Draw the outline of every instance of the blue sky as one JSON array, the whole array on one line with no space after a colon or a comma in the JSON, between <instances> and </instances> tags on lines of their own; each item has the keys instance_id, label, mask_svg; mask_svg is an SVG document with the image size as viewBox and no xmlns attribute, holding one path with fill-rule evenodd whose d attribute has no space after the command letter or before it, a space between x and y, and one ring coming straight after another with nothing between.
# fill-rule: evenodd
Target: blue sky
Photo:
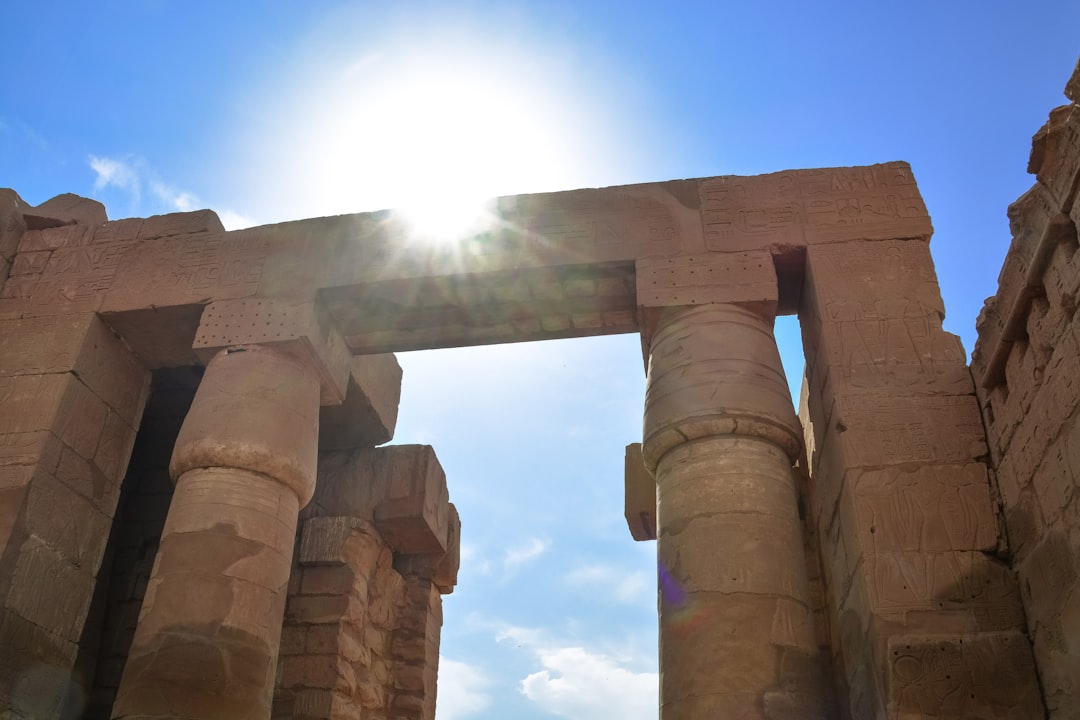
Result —
<instances>
[{"instance_id":1,"label":"blue sky","mask_svg":"<svg viewBox=\"0 0 1080 720\"><path fill-rule=\"evenodd\" d=\"M1031 135L1042 125L1077 60L1080 5L1070 0L1017 2L794 3L517 2L501 3L186 2L143 0L61 3L43 1L1 5L0 181L34 205L65 191L103 200L112 218L212 207L230 227L424 202L439 208L480 196L715 175L906 160L911 163L937 230L932 245L948 314L945 325L971 350L977 311L992 292L1009 240L1005 207L1032 183L1025 171ZM632 543L622 519L622 446L639 439L644 380L636 336L405 354L405 382L397 442L426 442L436 447L464 522L460 587L446 602L439 718L655 718L656 669L654 547ZM784 318L776 330L792 377L800 371L797 324Z\"/></svg>"}]
</instances>

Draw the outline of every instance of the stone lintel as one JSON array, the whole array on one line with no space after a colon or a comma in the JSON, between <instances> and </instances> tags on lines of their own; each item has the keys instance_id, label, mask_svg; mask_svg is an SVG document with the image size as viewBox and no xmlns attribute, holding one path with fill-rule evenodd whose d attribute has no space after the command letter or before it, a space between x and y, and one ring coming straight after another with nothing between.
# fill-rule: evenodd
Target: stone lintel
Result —
<instances>
[{"instance_id":1,"label":"stone lintel","mask_svg":"<svg viewBox=\"0 0 1080 720\"><path fill-rule=\"evenodd\" d=\"M656 515L656 486L654 477L646 467L640 443L634 443L626 446L625 452L624 493L624 513L632 538L637 541L655 540L657 536Z\"/></svg>"},{"instance_id":2,"label":"stone lintel","mask_svg":"<svg viewBox=\"0 0 1080 720\"><path fill-rule=\"evenodd\" d=\"M392 439L395 429L401 388L402 370L393 354L353 356L344 401L339 405L324 405L320 411L319 442L320 452L380 445Z\"/></svg>"},{"instance_id":3,"label":"stone lintel","mask_svg":"<svg viewBox=\"0 0 1080 720\"><path fill-rule=\"evenodd\" d=\"M342 338L325 309L319 303L255 299L214 301L205 307L193 345L196 355L205 363L223 349L247 345L260 345L272 348L290 355L317 373L320 383L320 400L322 405L339 404L345 399L352 362L352 358Z\"/></svg>"}]
</instances>

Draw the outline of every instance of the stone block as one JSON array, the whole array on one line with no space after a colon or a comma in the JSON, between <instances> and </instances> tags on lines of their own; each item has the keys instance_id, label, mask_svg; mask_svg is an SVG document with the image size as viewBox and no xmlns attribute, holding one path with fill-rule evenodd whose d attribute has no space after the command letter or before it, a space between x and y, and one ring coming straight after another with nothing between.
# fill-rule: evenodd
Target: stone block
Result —
<instances>
[{"instance_id":1,"label":"stone block","mask_svg":"<svg viewBox=\"0 0 1080 720\"><path fill-rule=\"evenodd\" d=\"M352 358L345 399L340 405L325 405L321 408L319 424L319 446L321 451L347 449L380 445L392 439L396 423L401 388L402 370L393 354L356 356Z\"/></svg>"},{"instance_id":2,"label":"stone block","mask_svg":"<svg viewBox=\"0 0 1080 720\"><path fill-rule=\"evenodd\" d=\"M770 317L775 315L779 296L776 270L770 253L765 250L735 253L718 252L672 257L647 257L636 260L636 293L639 319L644 345L649 345L663 308L723 303L735 303L753 308Z\"/></svg>"},{"instance_id":3,"label":"stone block","mask_svg":"<svg viewBox=\"0 0 1080 720\"><path fill-rule=\"evenodd\" d=\"M864 556L859 582L867 583L871 608L875 615L900 622L911 621L923 616L924 623L934 619L926 615L930 610L939 615L938 621L949 624L949 615L954 615L966 630L1022 630L1024 626L1023 608L1014 576L1006 564L982 552L955 552L933 553L907 552L878 552Z\"/></svg>"},{"instance_id":4,"label":"stone block","mask_svg":"<svg viewBox=\"0 0 1080 720\"><path fill-rule=\"evenodd\" d=\"M375 534L374 528L364 520L353 517L334 516L336 517L310 517L303 522L297 561L303 565L342 565L348 563L350 558L346 551L346 547L352 535L365 535L372 539ZM370 563L364 566L374 566L373 556Z\"/></svg>"},{"instance_id":5,"label":"stone block","mask_svg":"<svg viewBox=\"0 0 1080 720\"><path fill-rule=\"evenodd\" d=\"M28 620L5 608L0 607L0 696L7 705L1 710L6 716L16 718L61 718L62 707L71 679L71 670L74 665L78 648L77 644Z\"/></svg>"},{"instance_id":6,"label":"stone block","mask_svg":"<svg viewBox=\"0 0 1080 720\"><path fill-rule=\"evenodd\" d=\"M137 239L141 241L150 240L158 238L199 233L224 233L225 230L217 214L211 210L204 209L195 211L174 213L153 216L145 219L139 228L137 234Z\"/></svg>"},{"instance_id":7,"label":"stone block","mask_svg":"<svg viewBox=\"0 0 1080 720\"><path fill-rule=\"evenodd\" d=\"M264 232L254 230L219 234L165 237L137 243L120 258L116 274L124 278L124 282L115 284L110 280L99 292L105 295L100 305L103 313L189 305L204 305L209 301L251 297L256 293L263 266L270 252L270 243Z\"/></svg>"},{"instance_id":8,"label":"stone block","mask_svg":"<svg viewBox=\"0 0 1080 720\"><path fill-rule=\"evenodd\" d=\"M78 642L93 593L95 569L77 567L59 552L47 546L40 538L28 537L19 549L15 567L5 602L5 607L30 622L69 642Z\"/></svg>"},{"instance_id":9,"label":"stone block","mask_svg":"<svg viewBox=\"0 0 1080 720\"><path fill-rule=\"evenodd\" d=\"M885 679L889 717L906 718L930 717L1007 719L1044 717L1044 713L1028 640L1021 631L954 636L895 635L888 640L888 664Z\"/></svg>"},{"instance_id":10,"label":"stone block","mask_svg":"<svg viewBox=\"0 0 1080 720\"><path fill-rule=\"evenodd\" d=\"M1054 109L1050 114L1048 121L1033 137L1031 158L1028 169L1048 191L1057 209L1067 214L1072 208L1080 175L1080 108L1075 105L1066 105Z\"/></svg>"},{"instance_id":11,"label":"stone block","mask_svg":"<svg viewBox=\"0 0 1080 720\"><path fill-rule=\"evenodd\" d=\"M1065 86L1064 93L1067 97L1075 103L1080 103L1080 60L1077 65Z\"/></svg>"},{"instance_id":12,"label":"stone block","mask_svg":"<svg viewBox=\"0 0 1080 720\"><path fill-rule=\"evenodd\" d=\"M0 188L0 258L10 262L15 255L21 239L27 230L26 222L22 212L28 207L13 189Z\"/></svg>"},{"instance_id":13,"label":"stone block","mask_svg":"<svg viewBox=\"0 0 1080 720\"><path fill-rule=\"evenodd\" d=\"M734 251L768 248L779 248L862 239L917 238L928 239L932 232L929 217L908 164L902 161L872 166L789 171L751 177L720 177L705 179L699 182L699 201L706 246L709 250Z\"/></svg>"},{"instance_id":14,"label":"stone block","mask_svg":"<svg viewBox=\"0 0 1080 720\"><path fill-rule=\"evenodd\" d=\"M954 465L906 465L850 471L848 480L860 547L881 552L993 551L997 545L997 525L986 467L980 461Z\"/></svg>"},{"instance_id":15,"label":"stone block","mask_svg":"<svg viewBox=\"0 0 1080 720\"><path fill-rule=\"evenodd\" d=\"M451 594L458 581L458 575L461 559L460 547L461 527L460 516L453 503L448 503L447 548L445 555L436 564L432 578L441 593L446 594Z\"/></svg>"},{"instance_id":16,"label":"stone block","mask_svg":"<svg viewBox=\"0 0 1080 720\"><path fill-rule=\"evenodd\" d=\"M36 252L20 252L14 257L9 274L10 276L31 275L40 275L43 271L51 256L51 251L40 251Z\"/></svg>"},{"instance_id":17,"label":"stone block","mask_svg":"<svg viewBox=\"0 0 1080 720\"><path fill-rule=\"evenodd\" d=\"M868 394L836 397L830 426L820 454L841 453L839 460L843 467L895 465L906 463L964 463L984 457L987 453L981 416L974 396L920 396ZM941 428L951 428L948 433L941 432Z\"/></svg>"},{"instance_id":18,"label":"stone block","mask_svg":"<svg viewBox=\"0 0 1080 720\"><path fill-rule=\"evenodd\" d=\"M113 508L108 508L108 514L95 507L94 503L47 474L39 473L29 485L26 500L24 523L26 533L47 545L73 566L87 571L96 576L109 534Z\"/></svg>"},{"instance_id":19,"label":"stone block","mask_svg":"<svg viewBox=\"0 0 1080 720\"><path fill-rule=\"evenodd\" d=\"M807 248L807 270L810 280L810 298L820 319L834 322L898 318L925 318L928 322L940 324L945 312L929 247L925 242L911 239L890 239L877 242L858 241L815 246Z\"/></svg>"},{"instance_id":20,"label":"stone block","mask_svg":"<svg viewBox=\"0 0 1080 720\"><path fill-rule=\"evenodd\" d=\"M350 568L343 566L314 566L302 569L301 592L306 595L341 595L348 594L353 588L355 576Z\"/></svg>"},{"instance_id":21,"label":"stone block","mask_svg":"<svg viewBox=\"0 0 1080 720\"><path fill-rule=\"evenodd\" d=\"M76 224L27 231L22 237L18 247L19 253L48 252L59 249L84 247L90 245L94 237L96 227L91 225Z\"/></svg>"},{"instance_id":22,"label":"stone block","mask_svg":"<svg viewBox=\"0 0 1080 720\"><path fill-rule=\"evenodd\" d=\"M407 554L446 553L448 540L449 506L445 474L432 448L421 444L382 448L368 452L374 460L371 470L371 482L376 486L374 523L388 544L397 552Z\"/></svg>"},{"instance_id":23,"label":"stone block","mask_svg":"<svg viewBox=\"0 0 1080 720\"><path fill-rule=\"evenodd\" d=\"M293 357L319 375L322 404L340 404L345 398L352 361L352 357L328 312L318 303L303 303L258 299L217 301L206 306L193 345L197 355L205 362L226 348L249 345L259 345L276 349Z\"/></svg>"},{"instance_id":24,"label":"stone block","mask_svg":"<svg viewBox=\"0 0 1080 720\"><path fill-rule=\"evenodd\" d=\"M92 314L80 314L0 321L0 335L12 339L0 361L0 376L33 375L73 372L131 428L138 428L149 387L149 373L107 326Z\"/></svg>"},{"instance_id":25,"label":"stone block","mask_svg":"<svg viewBox=\"0 0 1080 720\"><path fill-rule=\"evenodd\" d=\"M107 222L107 214L103 204L95 200L70 193L65 193L56 196L34 207L22 210L28 226L32 228L74 224L97 225Z\"/></svg>"},{"instance_id":26,"label":"stone block","mask_svg":"<svg viewBox=\"0 0 1080 720\"><path fill-rule=\"evenodd\" d=\"M645 465L640 442L626 446L624 461L624 515L633 539L639 541L656 539L656 481Z\"/></svg>"}]
</instances>

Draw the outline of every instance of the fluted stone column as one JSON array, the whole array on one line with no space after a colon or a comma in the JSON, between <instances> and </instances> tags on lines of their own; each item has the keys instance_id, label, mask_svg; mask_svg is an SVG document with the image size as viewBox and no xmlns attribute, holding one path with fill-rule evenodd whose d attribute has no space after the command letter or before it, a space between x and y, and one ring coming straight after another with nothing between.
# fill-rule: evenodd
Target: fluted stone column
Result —
<instances>
[{"instance_id":1,"label":"fluted stone column","mask_svg":"<svg viewBox=\"0 0 1080 720\"><path fill-rule=\"evenodd\" d=\"M219 351L210 361L175 447L170 467L176 488L132 647L113 710L113 718L265 719L269 716L298 511L312 496L315 480L320 392L318 374L295 358L277 350L256 345Z\"/></svg>"},{"instance_id":2,"label":"fluted stone column","mask_svg":"<svg viewBox=\"0 0 1080 720\"><path fill-rule=\"evenodd\" d=\"M800 432L772 333L772 319L728 303L665 310L651 341L642 453L657 482L661 697L661 720L699 720L703 718L760 718L801 720L822 717L821 673L814 636L792 464L799 447Z\"/></svg>"}]
</instances>

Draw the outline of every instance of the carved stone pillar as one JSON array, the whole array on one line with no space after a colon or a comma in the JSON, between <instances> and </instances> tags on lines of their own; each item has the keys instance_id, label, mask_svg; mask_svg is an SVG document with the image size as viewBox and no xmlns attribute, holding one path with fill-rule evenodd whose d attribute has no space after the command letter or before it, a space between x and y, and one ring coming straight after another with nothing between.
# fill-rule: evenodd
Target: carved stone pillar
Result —
<instances>
[{"instance_id":1,"label":"carved stone pillar","mask_svg":"<svg viewBox=\"0 0 1080 720\"><path fill-rule=\"evenodd\" d=\"M315 306L255 301L229 301L210 305L203 316L195 348L212 356L174 449L170 469L176 488L113 712L114 718L259 719L269 718L298 512L312 497L316 475L320 398L342 397L348 372L347 356L341 359L332 329L322 325Z\"/></svg>"},{"instance_id":2,"label":"carved stone pillar","mask_svg":"<svg viewBox=\"0 0 1080 720\"><path fill-rule=\"evenodd\" d=\"M277 351L255 346L239 352L222 351L211 360L177 442L170 469L177 485L114 710L114 717L267 718L269 712L298 511L314 490L319 402L319 380L296 360Z\"/></svg>"},{"instance_id":3,"label":"carved stone pillar","mask_svg":"<svg viewBox=\"0 0 1080 720\"><path fill-rule=\"evenodd\" d=\"M823 718L822 675L815 639L792 465L799 447L800 433L771 329L772 318L728 303L664 310L650 344L643 450L646 466L654 472L657 485L657 531L660 595L661 719L674 720L705 718Z\"/></svg>"}]
</instances>

